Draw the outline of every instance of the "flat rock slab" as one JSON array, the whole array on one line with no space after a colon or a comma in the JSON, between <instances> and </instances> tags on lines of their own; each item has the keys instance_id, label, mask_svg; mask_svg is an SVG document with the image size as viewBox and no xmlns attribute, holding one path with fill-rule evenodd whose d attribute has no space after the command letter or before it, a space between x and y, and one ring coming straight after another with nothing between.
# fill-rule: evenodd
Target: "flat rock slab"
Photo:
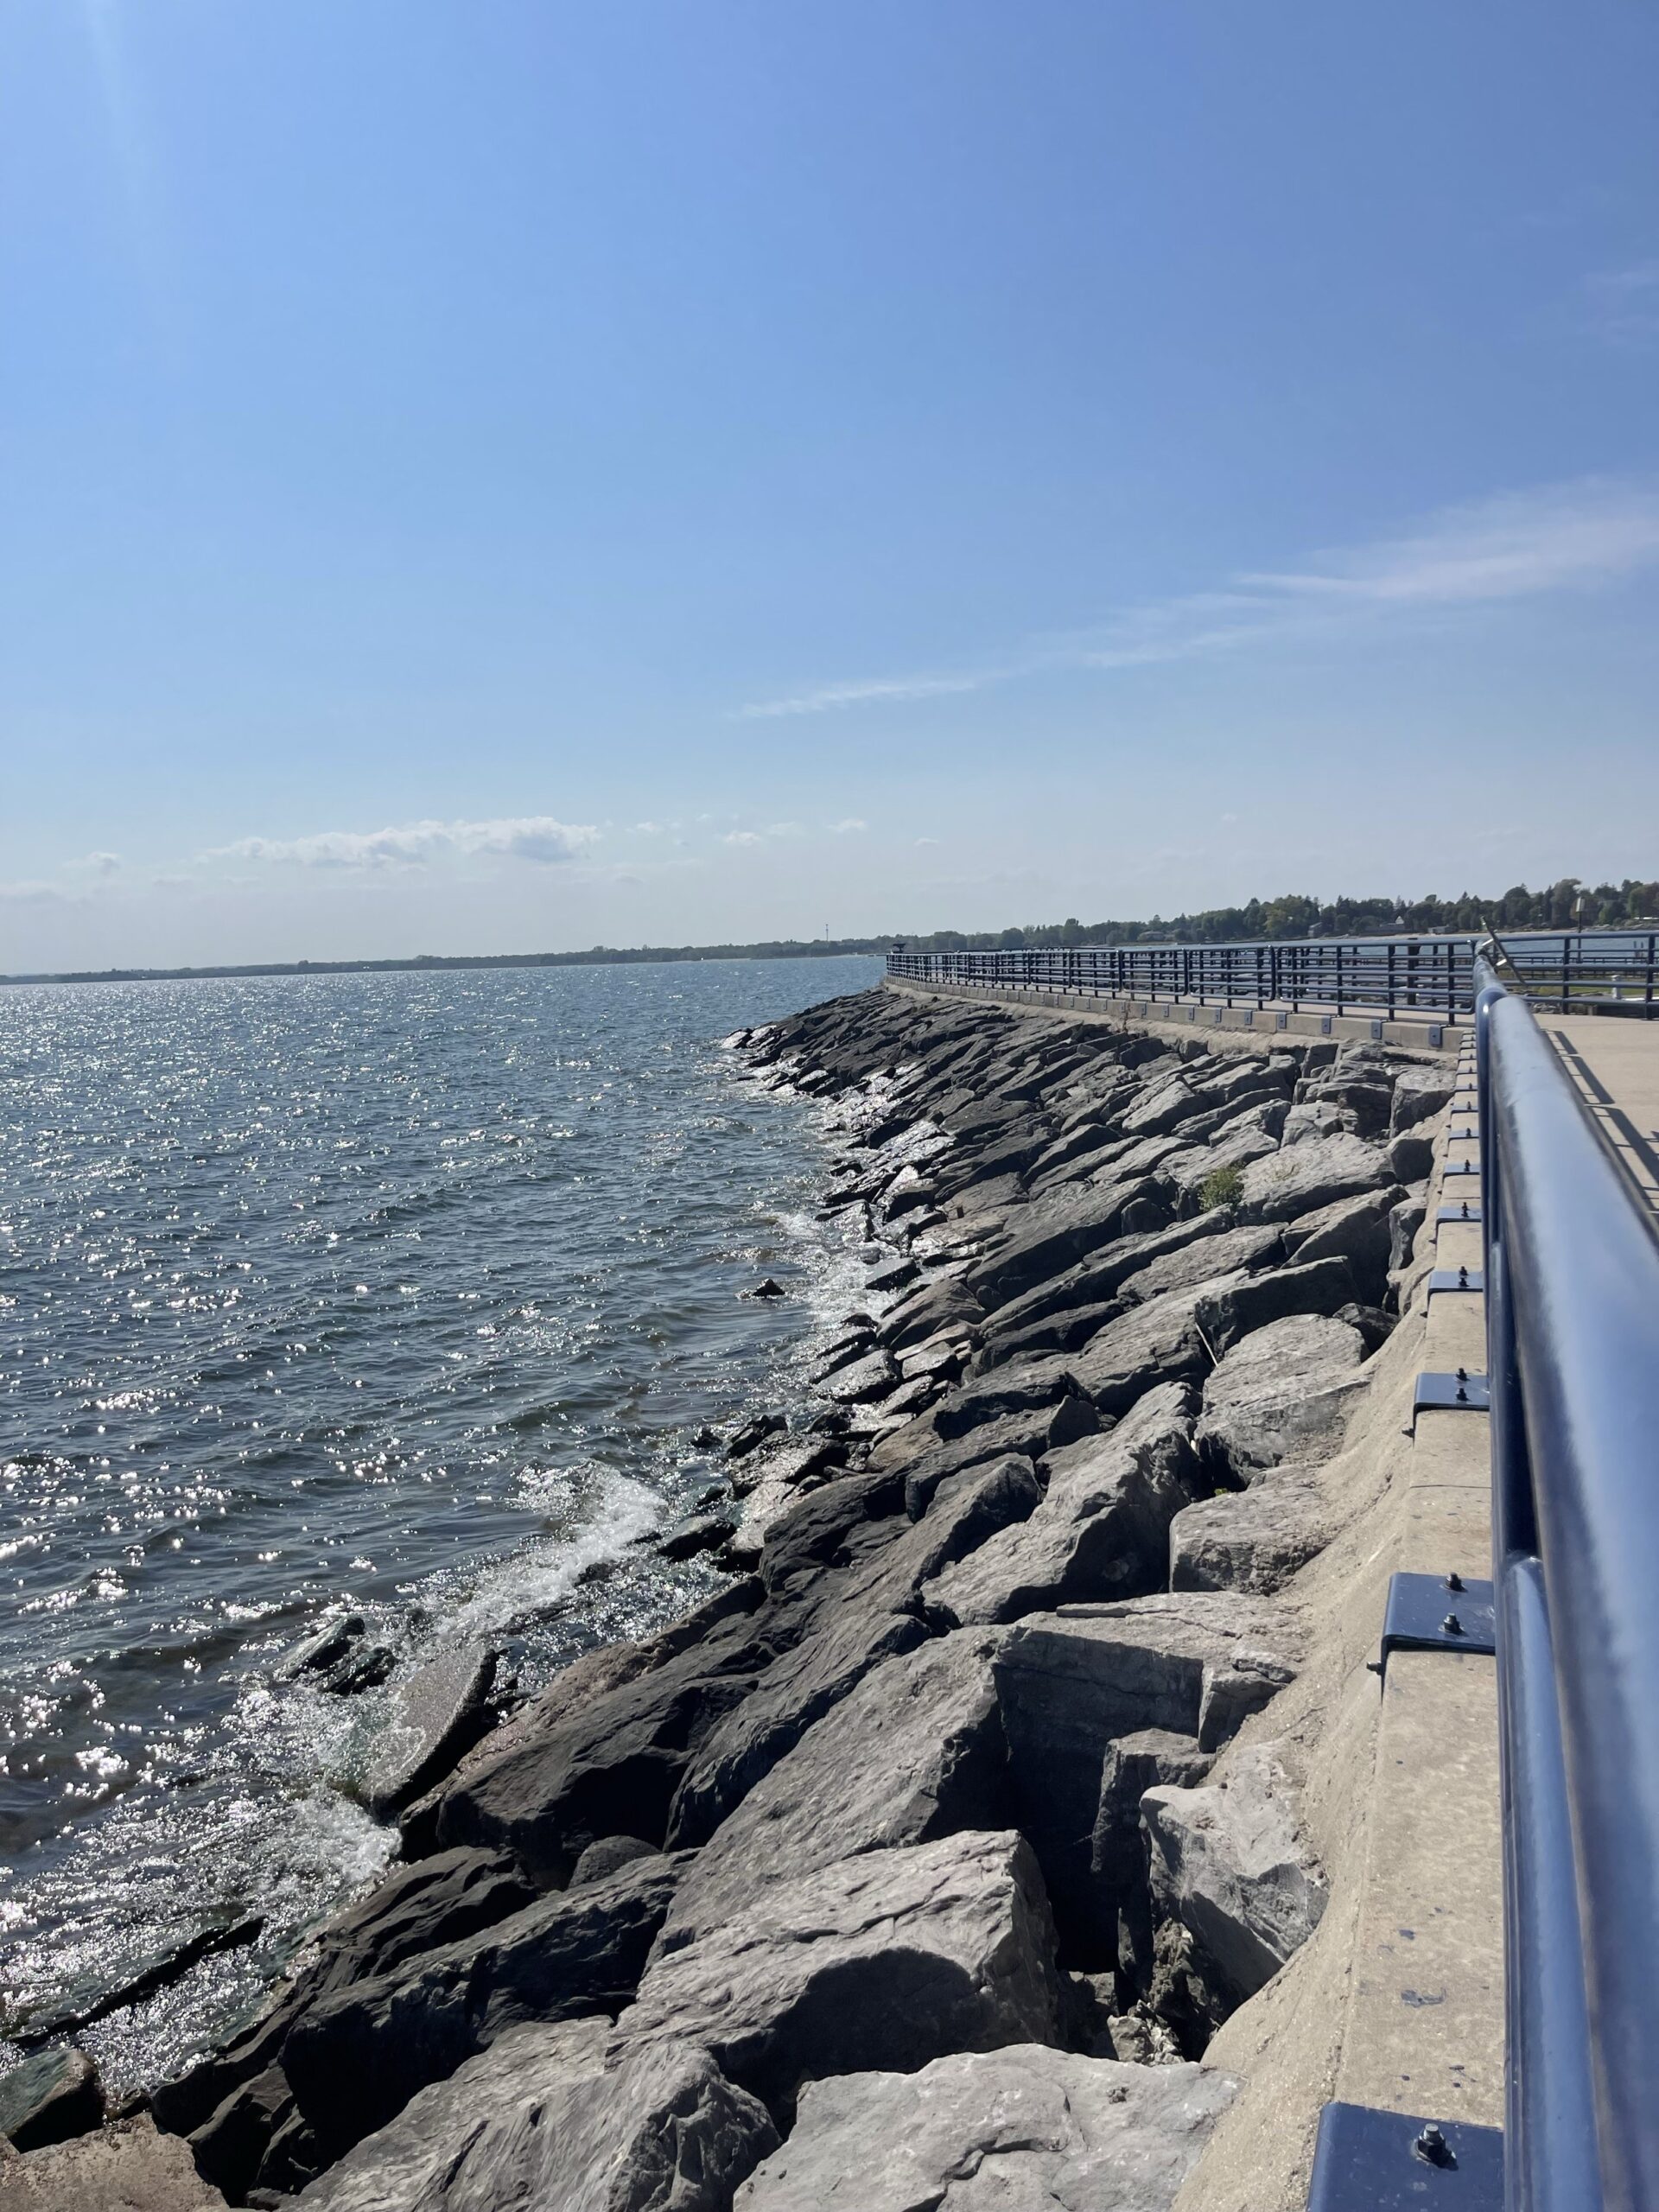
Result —
<instances>
[{"instance_id":1,"label":"flat rock slab","mask_svg":"<svg viewBox=\"0 0 1659 2212\"><path fill-rule=\"evenodd\" d=\"M1139 1306L1167 1293L1192 1287L1236 1270L1253 1270L1276 1264L1284 1255L1283 1233L1273 1224L1251 1224L1193 1239L1157 1256L1123 1278L1118 1288L1122 1298Z\"/></svg>"},{"instance_id":2,"label":"flat rock slab","mask_svg":"<svg viewBox=\"0 0 1659 2212\"><path fill-rule=\"evenodd\" d=\"M1249 1482L1262 1471L1292 1459L1312 1465L1330 1456L1341 1443L1348 1407L1366 1351L1359 1331L1334 1318L1297 1314L1275 1321L1246 1336L1225 1354L1205 1382L1204 1408L1194 1439L1201 1458L1219 1463L1236 1481Z\"/></svg>"},{"instance_id":3,"label":"flat rock slab","mask_svg":"<svg viewBox=\"0 0 1659 2212\"><path fill-rule=\"evenodd\" d=\"M1170 1520L1190 1500L1198 1464L1192 1447L1192 1394L1178 1382L1150 1390L1113 1431L1058 1449L1046 1459L1049 1487L1028 1520L1000 1531L921 1587L922 1600L930 1613L958 1626L1005 1622L1071 1600L1132 1596L1162 1586Z\"/></svg>"},{"instance_id":4,"label":"flat rock slab","mask_svg":"<svg viewBox=\"0 0 1659 2212\"><path fill-rule=\"evenodd\" d=\"M762 1890L862 1853L925 1842L968 1827L995 1828L1008 1825L1006 1750L992 1666L996 1636L973 1630L938 1639L873 1669L843 1701L818 1720L753 1789L690 1862L658 1942L662 1956L741 1914Z\"/></svg>"},{"instance_id":5,"label":"flat rock slab","mask_svg":"<svg viewBox=\"0 0 1659 2212\"><path fill-rule=\"evenodd\" d=\"M477 1738L480 1714L494 1678L498 1658L492 1650L462 1646L429 1662L393 1692L391 1715L374 1745L361 1784L363 1800L374 1818L387 1819L438 1779Z\"/></svg>"},{"instance_id":6,"label":"flat rock slab","mask_svg":"<svg viewBox=\"0 0 1659 2212\"><path fill-rule=\"evenodd\" d=\"M517 2029L446 2081L423 2090L397 2119L311 2184L297 2201L310 2212L726 2212L734 2182L777 2145L777 2133L763 2107L725 2080L707 2051L684 2044L646 2049L613 2063L606 2056L610 2023L603 2019Z\"/></svg>"},{"instance_id":7,"label":"flat rock slab","mask_svg":"<svg viewBox=\"0 0 1659 2212\"><path fill-rule=\"evenodd\" d=\"M1204 1303L1249 1280L1242 1271L1229 1271L1195 1285L1156 1297L1111 1322L1078 1353L1065 1356L1070 1368L1102 1415L1122 1415L1149 1389L1160 1382L1199 1378L1213 1363L1197 1316Z\"/></svg>"},{"instance_id":8,"label":"flat rock slab","mask_svg":"<svg viewBox=\"0 0 1659 2212\"><path fill-rule=\"evenodd\" d=\"M1151 2069L1019 2044L997 2051L942 2057L916 2072L856 2074L806 2084L791 2138L738 2190L733 2212L1166 2212L1236 2086L1221 2072L1191 2063Z\"/></svg>"},{"instance_id":9,"label":"flat rock slab","mask_svg":"<svg viewBox=\"0 0 1659 2212\"><path fill-rule=\"evenodd\" d=\"M803 2081L863 2069L914 2069L950 2051L989 2050L1014 2042L1058 2043L1061 1995L1053 1959L1054 1933L1040 1875L1030 1848L1017 1834L973 1832L908 1848L868 1852L767 1890L744 1911L683 1949L654 1961L616 2031L619 2050L667 2040L706 2046L726 2076L760 2096L779 2119L789 2116Z\"/></svg>"},{"instance_id":10,"label":"flat rock slab","mask_svg":"<svg viewBox=\"0 0 1659 2212\"><path fill-rule=\"evenodd\" d=\"M226 2198L197 2174L188 2147L180 2137L159 2133L148 2115L115 2122L96 2133L0 2163L0 2212L226 2212Z\"/></svg>"},{"instance_id":11,"label":"flat rock slab","mask_svg":"<svg viewBox=\"0 0 1659 2212\"><path fill-rule=\"evenodd\" d=\"M1334 1203L1389 1184L1395 1179L1382 1150L1353 1134L1344 1133L1287 1144L1275 1154L1255 1161L1243 1168L1238 1215L1246 1221L1287 1221Z\"/></svg>"}]
</instances>

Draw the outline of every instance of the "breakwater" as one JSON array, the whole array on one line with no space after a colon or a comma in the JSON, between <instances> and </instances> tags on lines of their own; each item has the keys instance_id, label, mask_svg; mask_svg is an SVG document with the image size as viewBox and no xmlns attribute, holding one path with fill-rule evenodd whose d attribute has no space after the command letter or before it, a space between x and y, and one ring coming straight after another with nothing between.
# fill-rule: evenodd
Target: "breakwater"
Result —
<instances>
[{"instance_id":1,"label":"breakwater","mask_svg":"<svg viewBox=\"0 0 1659 2212\"><path fill-rule=\"evenodd\" d=\"M885 991L833 1003L737 1040L760 1083L838 1100L845 1141L822 1202L887 1250L817 1364L815 1408L785 1429L760 1420L728 1440L732 1500L702 1516L724 1576L696 1611L648 1638L594 1649L499 1719L486 1662L414 1677L387 1750L380 1809L402 1823L403 1864L327 1928L267 2011L124 2123L130 2158L188 2159L231 2204L527 2206L536 2202L780 2208L868 2199L896 2160L908 2196L940 2202L988 2159L1012 2188L1095 2205L1108 2177L1133 2175L1135 2205L1171 2204L1214 2168L1265 2206L1294 2182L1295 2145L1271 2177L1250 2150L1277 2064L1249 2026L1319 1940L1334 1892L1321 1827L1332 1603L1318 1581L1385 1489L1368 1423L1408 1289L1450 1064L1431 1053L1281 1038L1186 1038Z\"/></svg>"}]
</instances>

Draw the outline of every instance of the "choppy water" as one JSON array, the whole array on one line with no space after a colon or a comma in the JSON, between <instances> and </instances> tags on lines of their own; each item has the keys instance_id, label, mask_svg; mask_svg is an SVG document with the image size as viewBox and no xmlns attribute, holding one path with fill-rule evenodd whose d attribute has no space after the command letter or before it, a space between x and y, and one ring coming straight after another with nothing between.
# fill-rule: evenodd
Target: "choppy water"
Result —
<instances>
[{"instance_id":1,"label":"choppy water","mask_svg":"<svg viewBox=\"0 0 1659 2212\"><path fill-rule=\"evenodd\" d=\"M264 1913L261 1942L210 1960L175 1988L84 2031L116 2088L153 2081L245 2005L310 1922L375 1870L390 1847L345 1788L386 1693L341 1699L272 1679L278 1660L314 1621L349 1600L415 1664L448 1638L490 1638L531 1686L594 1639L640 1631L683 1608L709 1570L666 1567L636 1540L693 1503L719 1472L692 1433L755 1402L788 1403L804 1348L858 1278L853 1255L812 1219L821 1114L801 1100L759 1095L720 1037L874 980L875 963L846 960L6 989L0 1004L0 1970L10 2008L123 1980L157 1950L222 1916ZM769 1272L795 1294L781 1305L740 1295Z\"/></svg>"}]
</instances>

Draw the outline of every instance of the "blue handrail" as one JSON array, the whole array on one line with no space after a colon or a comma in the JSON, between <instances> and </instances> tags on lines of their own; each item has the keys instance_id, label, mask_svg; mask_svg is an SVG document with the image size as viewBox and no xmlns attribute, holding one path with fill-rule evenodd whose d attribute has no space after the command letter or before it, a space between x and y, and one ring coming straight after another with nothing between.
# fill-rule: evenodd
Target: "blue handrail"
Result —
<instances>
[{"instance_id":1,"label":"blue handrail","mask_svg":"<svg viewBox=\"0 0 1659 2212\"><path fill-rule=\"evenodd\" d=\"M1659 2206L1659 1238L1521 995L1506 990L1484 955L1475 963L1488 1356L1492 1418L1494 1562L1504 1816L1507 2031L1506 2195L1515 2212L1654 2212Z\"/></svg>"}]
</instances>

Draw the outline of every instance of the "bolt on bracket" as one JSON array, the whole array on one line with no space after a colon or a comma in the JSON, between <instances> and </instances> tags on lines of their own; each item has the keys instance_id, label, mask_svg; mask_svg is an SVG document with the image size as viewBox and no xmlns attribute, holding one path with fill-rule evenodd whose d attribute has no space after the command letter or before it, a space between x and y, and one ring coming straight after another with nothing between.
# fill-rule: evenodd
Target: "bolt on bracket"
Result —
<instances>
[{"instance_id":1,"label":"bolt on bracket","mask_svg":"<svg viewBox=\"0 0 1659 2212\"><path fill-rule=\"evenodd\" d=\"M1494 1588L1491 1580L1465 1580L1454 1572L1446 1577L1398 1572L1391 1576L1376 1673L1385 1677L1389 1654L1395 1649L1466 1652L1491 1655L1495 1650Z\"/></svg>"},{"instance_id":2,"label":"bolt on bracket","mask_svg":"<svg viewBox=\"0 0 1659 2212\"><path fill-rule=\"evenodd\" d=\"M1464 1267L1433 1270L1428 1279L1427 1295L1431 1298L1437 1294L1465 1293L1476 1294L1484 1294L1484 1269Z\"/></svg>"},{"instance_id":3,"label":"bolt on bracket","mask_svg":"<svg viewBox=\"0 0 1659 2212\"><path fill-rule=\"evenodd\" d=\"M1491 1410L1487 1376L1460 1368L1454 1372L1425 1371L1417 1376L1413 1407L1413 1430L1419 1413L1423 1410L1452 1410L1486 1413Z\"/></svg>"},{"instance_id":4,"label":"bolt on bracket","mask_svg":"<svg viewBox=\"0 0 1659 2212\"><path fill-rule=\"evenodd\" d=\"M1468 1224L1479 1225L1483 1218L1480 1204L1465 1199L1452 1205L1443 1205L1438 1209L1436 1216L1437 1225Z\"/></svg>"},{"instance_id":5,"label":"bolt on bracket","mask_svg":"<svg viewBox=\"0 0 1659 2212\"><path fill-rule=\"evenodd\" d=\"M1321 2113L1308 2201L1308 2212L1501 2212L1503 2202L1503 2137L1501 2130L1448 2120L1440 2121L1333 2101Z\"/></svg>"}]
</instances>

